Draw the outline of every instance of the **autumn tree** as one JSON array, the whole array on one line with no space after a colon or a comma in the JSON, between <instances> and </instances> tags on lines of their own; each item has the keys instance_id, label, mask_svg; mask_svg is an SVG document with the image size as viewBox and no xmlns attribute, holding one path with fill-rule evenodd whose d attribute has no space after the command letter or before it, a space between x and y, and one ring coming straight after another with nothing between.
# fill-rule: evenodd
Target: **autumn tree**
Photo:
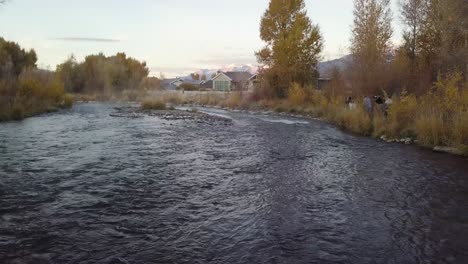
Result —
<instances>
[{"instance_id":1,"label":"autumn tree","mask_svg":"<svg viewBox=\"0 0 468 264\"><path fill-rule=\"evenodd\" d=\"M72 57L63 63L57 66L57 73L65 84L66 90L72 92L121 92L126 89L133 90L140 88L143 80L148 76L149 72L145 62L141 62L133 58L129 57L124 53L117 53L116 55L108 57L101 53L96 55L90 55L85 58L84 62L79 63Z\"/></svg>"},{"instance_id":2,"label":"autumn tree","mask_svg":"<svg viewBox=\"0 0 468 264\"><path fill-rule=\"evenodd\" d=\"M191 73L190 75L193 81L194 80L200 80L200 75L197 73Z\"/></svg>"},{"instance_id":3,"label":"autumn tree","mask_svg":"<svg viewBox=\"0 0 468 264\"><path fill-rule=\"evenodd\" d=\"M36 68L37 57L36 52L32 49L28 51L22 48L16 43L11 41L7 41L0 37L0 77L12 76L17 77L20 75L23 69L31 67Z\"/></svg>"},{"instance_id":4,"label":"autumn tree","mask_svg":"<svg viewBox=\"0 0 468 264\"><path fill-rule=\"evenodd\" d=\"M400 2L401 16L402 21L405 27L403 34L404 42L404 47L408 57L414 65L418 59L417 58L421 51L421 36L424 29L428 11L429 5L428 0L404 0Z\"/></svg>"},{"instance_id":5,"label":"autumn tree","mask_svg":"<svg viewBox=\"0 0 468 264\"><path fill-rule=\"evenodd\" d=\"M385 70L391 50L391 44L390 40L393 32L391 25L392 14L390 7L389 0L354 0L354 20L352 30L351 46L354 62L354 83L363 93L372 94L377 94L384 88L385 82L383 74Z\"/></svg>"},{"instance_id":6,"label":"autumn tree","mask_svg":"<svg viewBox=\"0 0 468 264\"><path fill-rule=\"evenodd\" d=\"M303 0L271 0L268 8L262 16L260 28L260 36L262 40L266 42L266 46L256 53L257 61L268 68L264 76L269 80L270 86L274 89L277 96L284 96L291 83L296 82L302 85L309 84L318 76L316 67L323 45L322 39L318 25L314 25L309 18L305 9L305 5Z\"/></svg>"},{"instance_id":7,"label":"autumn tree","mask_svg":"<svg viewBox=\"0 0 468 264\"><path fill-rule=\"evenodd\" d=\"M426 34L430 36L434 35L438 38L434 45L433 49L438 58L439 66L437 70L438 72L443 71L441 72L456 70L467 73L468 69L468 0L431 0L430 9L430 18L427 22L434 29Z\"/></svg>"},{"instance_id":8,"label":"autumn tree","mask_svg":"<svg viewBox=\"0 0 468 264\"><path fill-rule=\"evenodd\" d=\"M411 61L412 71L417 71L419 79L427 78L429 83L435 81L439 73L455 70L463 72L468 69L467 65L468 55L468 1L464 0L405 0L402 4L401 8L402 18L406 29L404 33L405 42L403 48L407 51L408 59Z\"/></svg>"}]
</instances>

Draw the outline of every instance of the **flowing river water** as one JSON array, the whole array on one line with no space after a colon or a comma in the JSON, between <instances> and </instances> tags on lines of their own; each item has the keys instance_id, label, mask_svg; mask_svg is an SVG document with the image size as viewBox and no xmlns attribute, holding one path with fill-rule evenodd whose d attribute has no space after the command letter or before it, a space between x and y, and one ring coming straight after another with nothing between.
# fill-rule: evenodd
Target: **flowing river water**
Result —
<instances>
[{"instance_id":1,"label":"flowing river water","mask_svg":"<svg viewBox=\"0 0 468 264\"><path fill-rule=\"evenodd\" d=\"M90 103L76 105L73 109L27 119L21 122L0 123L0 263L293 263L468 263L468 159L434 152L417 147L386 143L345 133L332 126L319 121L262 114L237 113L206 109L211 113L231 118L232 122L224 124L201 123L188 120L165 120L157 117L127 118L109 116L115 104Z\"/></svg>"}]
</instances>

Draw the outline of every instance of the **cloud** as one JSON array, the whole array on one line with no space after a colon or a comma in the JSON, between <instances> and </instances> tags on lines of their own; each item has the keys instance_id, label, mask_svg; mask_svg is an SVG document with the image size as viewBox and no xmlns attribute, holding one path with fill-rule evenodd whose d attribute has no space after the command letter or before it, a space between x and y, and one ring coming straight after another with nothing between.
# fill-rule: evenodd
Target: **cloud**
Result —
<instances>
[{"instance_id":1,"label":"cloud","mask_svg":"<svg viewBox=\"0 0 468 264\"><path fill-rule=\"evenodd\" d=\"M59 38L54 38L53 40L67 41L78 42L118 42L122 41L120 39L106 38L98 38L80 37L61 37Z\"/></svg>"}]
</instances>

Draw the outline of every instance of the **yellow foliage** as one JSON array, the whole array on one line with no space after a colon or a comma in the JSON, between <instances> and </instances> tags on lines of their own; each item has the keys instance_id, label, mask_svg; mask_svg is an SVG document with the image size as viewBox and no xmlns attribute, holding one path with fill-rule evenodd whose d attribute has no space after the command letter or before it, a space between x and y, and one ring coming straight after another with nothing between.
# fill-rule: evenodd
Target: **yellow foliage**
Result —
<instances>
[{"instance_id":1,"label":"yellow foliage","mask_svg":"<svg viewBox=\"0 0 468 264\"><path fill-rule=\"evenodd\" d=\"M351 109L341 108L341 111L335 112L336 114L335 120L339 125L347 130L360 134L365 135L370 135L372 131L372 124L371 119L368 113L364 109L360 107L355 107L357 108Z\"/></svg>"},{"instance_id":2,"label":"yellow foliage","mask_svg":"<svg viewBox=\"0 0 468 264\"><path fill-rule=\"evenodd\" d=\"M414 118L415 118L418 105L417 101L415 96L410 95L404 95L400 100L395 100L393 104L389 107L388 113L387 124L387 128L388 136L395 137L410 137L414 134L413 130Z\"/></svg>"},{"instance_id":3,"label":"yellow foliage","mask_svg":"<svg viewBox=\"0 0 468 264\"><path fill-rule=\"evenodd\" d=\"M424 145L431 146L444 144L448 143L446 138L445 127L444 121L442 115L439 113L421 113L415 121L415 129L419 142Z\"/></svg>"},{"instance_id":4,"label":"yellow foliage","mask_svg":"<svg viewBox=\"0 0 468 264\"><path fill-rule=\"evenodd\" d=\"M303 105L305 101L306 97L306 94L304 90L299 84L295 83L293 83L289 89L288 92L288 101L291 105L296 106Z\"/></svg>"}]
</instances>

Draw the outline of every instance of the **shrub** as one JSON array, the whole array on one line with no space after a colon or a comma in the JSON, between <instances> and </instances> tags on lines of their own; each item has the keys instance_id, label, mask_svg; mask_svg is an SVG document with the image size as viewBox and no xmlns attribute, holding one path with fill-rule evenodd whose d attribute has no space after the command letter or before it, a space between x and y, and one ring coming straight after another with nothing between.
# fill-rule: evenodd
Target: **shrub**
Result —
<instances>
[{"instance_id":1,"label":"shrub","mask_svg":"<svg viewBox=\"0 0 468 264\"><path fill-rule=\"evenodd\" d=\"M387 125L387 129L389 136L397 138L400 137L405 137L409 136L414 135L414 118L418 109L418 104L416 99L414 96L404 94L400 99L394 100L393 104L389 108L388 112Z\"/></svg>"},{"instance_id":2,"label":"shrub","mask_svg":"<svg viewBox=\"0 0 468 264\"><path fill-rule=\"evenodd\" d=\"M144 110L165 110L166 108L166 104L162 101L159 99L145 99L141 104L141 108Z\"/></svg>"},{"instance_id":3,"label":"shrub","mask_svg":"<svg viewBox=\"0 0 468 264\"><path fill-rule=\"evenodd\" d=\"M424 112L419 114L415 121L415 133L416 131L418 141L423 145L429 146L433 146L443 144L447 144L448 142L445 135L444 121L441 113Z\"/></svg>"},{"instance_id":4,"label":"shrub","mask_svg":"<svg viewBox=\"0 0 468 264\"><path fill-rule=\"evenodd\" d=\"M299 84L295 83L293 83L289 89L288 92L288 101L291 105L296 106L303 105L305 101L306 97L306 94L304 90Z\"/></svg>"},{"instance_id":5,"label":"shrub","mask_svg":"<svg viewBox=\"0 0 468 264\"><path fill-rule=\"evenodd\" d=\"M372 131L372 124L371 119L368 113L361 107L358 107L354 109L348 109L344 108L340 111L336 112L335 122L345 129L358 134L367 135L371 135Z\"/></svg>"},{"instance_id":6,"label":"shrub","mask_svg":"<svg viewBox=\"0 0 468 264\"><path fill-rule=\"evenodd\" d=\"M387 119L384 115L384 114L379 112L374 114L372 121L373 130L372 135L374 137L379 137L383 135L387 135L388 134L387 129Z\"/></svg>"},{"instance_id":7,"label":"shrub","mask_svg":"<svg viewBox=\"0 0 468 264\"><path fill-rule=\"evenodd\" d=\"M455 146L456 145L460 147L468 147L468 111L463 111L454 116L454 122L452 131L452 135Z\"/></svg>"}]
</instances>

